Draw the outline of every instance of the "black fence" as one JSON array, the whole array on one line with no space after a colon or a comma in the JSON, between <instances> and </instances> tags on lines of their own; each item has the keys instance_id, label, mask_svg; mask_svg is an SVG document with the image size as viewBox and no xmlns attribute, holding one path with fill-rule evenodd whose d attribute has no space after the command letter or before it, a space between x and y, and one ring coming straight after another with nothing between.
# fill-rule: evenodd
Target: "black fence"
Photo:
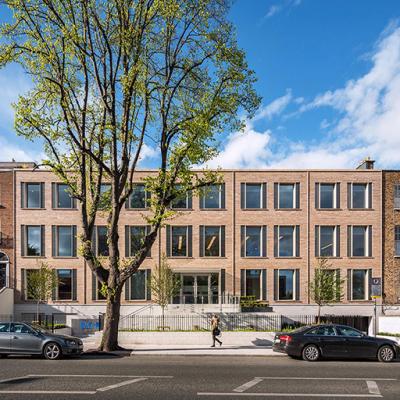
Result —
<instances>
[{"instance_id":1,"label":"black fence","mask_svg":"<svg viewBox=\"0 0 400 400\"><path fill-rule=\"evenodd\" d=\"M225 331L278 331L291 330L303 326L316 324L319 318L315 315L303 315L289 316L277 314L233 313L219 314L221 329ZM194 314L192 315L165 315L164 318L160 315L137 315L121 316L119 327L120 331L158 331L162 330L169 331L205 331L210 330L210 323L212 314ZM339 316L335 315L329 316L323 315L320 319L320 323L330 323L348 325L365 332L368 331L370 317L362 316ZM100 326L104 325L102 320Z\"/></svg>"}]
</instances>

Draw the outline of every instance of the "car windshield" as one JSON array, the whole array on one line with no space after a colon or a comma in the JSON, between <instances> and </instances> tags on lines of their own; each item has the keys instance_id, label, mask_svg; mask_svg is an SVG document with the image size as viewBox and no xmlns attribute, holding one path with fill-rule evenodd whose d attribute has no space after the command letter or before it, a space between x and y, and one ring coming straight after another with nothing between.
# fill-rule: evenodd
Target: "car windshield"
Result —
<instances>
[{"instance_id":1,"label":"car windshield","mask_svg":"<svg viewBox=\"0 0 400 400\"><path fill-rule=\"evenodd\" d=\"M29 323L28 327L29 326L35 331L40 333L44 333L46 334L51 333L50 331L38 325L30 325Z\"/></svg>"}]
</instances>

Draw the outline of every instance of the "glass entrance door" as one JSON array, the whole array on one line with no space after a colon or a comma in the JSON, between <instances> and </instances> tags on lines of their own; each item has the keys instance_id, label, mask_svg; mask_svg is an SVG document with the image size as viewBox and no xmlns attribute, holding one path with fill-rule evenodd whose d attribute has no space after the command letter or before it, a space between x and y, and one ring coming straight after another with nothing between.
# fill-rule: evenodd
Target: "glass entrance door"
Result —
<instances>
[{"instance_id":1,"label":"glass entrance door","mask_svg":"<svg viewBox=\"0 0 400 400\"><path fill-rule=\"evenodd\" d=\"M209 302L209 296L210 292L209 287L209 275L198 275L197 277L196 275L197 291L196 289L197 295L197 304L208 304Z\"/></svg>"},{"instance_id":2,"label":"glass entrance door","mask_svg":"<svg viewBox=\"0 0 400 400\"><path fill-rule=\"evenodd\" d=\"M182 295L183 299L182 303L187 304L194 304L195 302L195 276L188 275L184 275L182 281Z\"/></svg>"}]
</instances>

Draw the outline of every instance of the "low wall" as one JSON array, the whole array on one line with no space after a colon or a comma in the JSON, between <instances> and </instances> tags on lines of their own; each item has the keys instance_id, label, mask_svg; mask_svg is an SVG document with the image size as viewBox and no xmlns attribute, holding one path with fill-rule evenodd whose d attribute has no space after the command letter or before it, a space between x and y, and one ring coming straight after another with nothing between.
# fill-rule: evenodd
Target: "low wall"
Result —
<instances>
[{"instance_id":1,"label":"low wall","mask_svg":"<svg viewBox=\"0 0 400 400\"><path fill-rule=\"evenodd\" d=\"M379 328L378 331L380 332L391 333L400 334L400 316L381 316L380 315L378 324Z\"/></svg>"},{"instance_id":2,"label":"low wall","mask_svg":"<svg viewBox=\"0 0 400 400\"><path fill-rule=\"evenodd\" d=\"M207 345L212 343L212 337L211 332L119 332L118 340L120 345L124 346L133 345ZM227 345L248 346L272 346L272 342L274 337L274 333L268 332L223 332L220 339ZM99 344L102 332L97 332L95 335L95 342Z\"/></svg>"},{"instance_id":3,"label":"low wall","mask_svg":"<svg viewBox=\"0 0 400 400\"><path fill-rule=\"evenodd\" d=\"M5 315L12 316L14 313L14 294L13 289L9 288L2 288L0 291L0 315Z\"/></svg>"}]
</instances>

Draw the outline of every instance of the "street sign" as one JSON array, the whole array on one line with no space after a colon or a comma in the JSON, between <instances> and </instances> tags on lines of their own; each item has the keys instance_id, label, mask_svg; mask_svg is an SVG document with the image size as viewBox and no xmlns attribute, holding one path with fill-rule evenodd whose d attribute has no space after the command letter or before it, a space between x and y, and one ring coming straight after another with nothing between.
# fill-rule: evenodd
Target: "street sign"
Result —
<instances>
[{"instance_id":1,"label":"street sign","mask_svg":"<svg viewBox=\"0 0 400 400\"><path fill-rule=\"evenodd\" d=\"M382 286L382 282L381 278L372 278L371 291L371 297L376 299L381 297Z\"/></svg>"}]
</instances>

